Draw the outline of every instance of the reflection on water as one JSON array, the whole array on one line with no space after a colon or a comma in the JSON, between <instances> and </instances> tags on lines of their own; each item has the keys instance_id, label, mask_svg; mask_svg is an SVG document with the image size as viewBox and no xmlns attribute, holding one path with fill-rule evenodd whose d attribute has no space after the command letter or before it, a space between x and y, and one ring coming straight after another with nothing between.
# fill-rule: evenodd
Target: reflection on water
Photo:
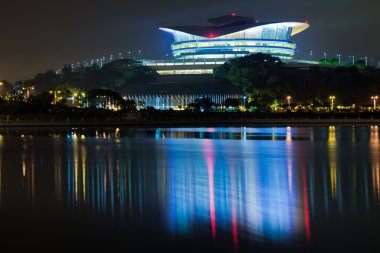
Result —
<instances>
[{"instance_id":1,"label":"reflection on water","mask_svg":"<svg viewBox=\"0 0 380 253\"><path fill-rule=\"evenodd\" d=\"M68 212L91 217L98 221L106 221L129 225L137 220L139 229L148 230L153 229L171 236L190 238L200 234L217 243L229 244L231 249L240 250L242 241L247 245L281 244L291 248L313 249L322 243L329 244L324 237L330 235L337 241L344 241L355 237L357 227L349 225L359 219L363 235L370 235L379 224L380 184L380 152L378 127L331 127L314 128L205 128L139 129L78 129L48 130L46 134L18 131L0 136L0 209L15 200L31 204L36 211L43 206L55 206ZM365 242L361 239L356 241L357 245L373 243L370 239ZM333 231L343 233L329 234Z\"/></svg>"}]
</instances>

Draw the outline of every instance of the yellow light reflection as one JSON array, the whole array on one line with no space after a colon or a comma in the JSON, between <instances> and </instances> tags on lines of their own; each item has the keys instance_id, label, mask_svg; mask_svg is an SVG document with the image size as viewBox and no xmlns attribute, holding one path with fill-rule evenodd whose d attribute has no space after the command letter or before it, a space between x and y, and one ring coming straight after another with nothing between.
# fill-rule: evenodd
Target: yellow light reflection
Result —
<instances>
[{"instance_id":1,"label":"yellow light reflection","mask_svg":"<svg viewBox=\"0 0 380 253\"><path fill-rule=\"evenodd\" d=\"M335 126L330 126L329 128L328 141L328 149L330 168L330 181L331 195L332 199L336 200L337 198L337 179L336 158L336 131Z\"/></svg>"},{"instance_id":2,"label":"yellow light reflection","mask_svg":"<svg viewBox=\"0 0 380 253\"><path fill-rule=\"evenodd\" d=\"M24 178L26 175L26 167L25 154L22 154L22 174Z\"/></svg>"},{"instance_id":3,"label":"yellow light reflection","mask_svg":"<svg viewBox=\"0 0 380 253\"><path fill-rule=\"evenodd\" d=\"M35 185L35 162L34 157L32 154L31 161L31 165L32 169L31 167L32 174L31 178L32 182L31 181L32 186L31 191L32 198L32 202L34 202Z\"/></svg>"},{"instance_id":4,"label":"yellow light reflection","mask_svg":"<svg viewBox=\"0 0 380 253\"><path fill-rule=\"evenodd\" d=\"M337 174L336 167L333 165L331 165L330 170L330 177L331 191L331 195L333 199L336 199L337 197Z\"/></svg>"},{"instance_id":5,"label":"yellow light reflection","mask_svg":"<svg viewBox=\"0 0 380 253\"><path fill-rule=\"evenodd\" d=\"M379 158L380 154L379 149L380 145L379 140L379 130L378 126L371 126L370 133L370 147L372 166L371 164L372 170L372 183L375 200L378 202L380 201L380 162Z\"/></svg>"},{"instance_id":6,"label":"yellow light reflection","mask_svg":"<svg viewBox=\"0 0 380 253\"><path fill-rule=\"evenodd\" d=\"M78 152L79 152L78 147L78 139L76 138L76 134L74 134L73 143L74 161L74 182L75 200L75 204L78 204L78 159L79 161Z\"/></svg>"},{"instance_id":7,"label":"yellow light reflection","mask_svg":"<svg viewBox=\"0 0 380 253\"><path fill-rule=\"evenodd\" d=\"M291 131L291 127L289 126L287 127L286 136L286 141L291 141L292 139Z\"/></svg>"},{"instance_id":8,"label":"yellow light reflection","mask_svg":"<svg viewBox=\"0 0 380 253\"><path fill-rule=\"evenodd\" d=\"M380 169L378 163L375 168L374 166L372 169L373 184L374 194L377 201L380 201Z\"/></svg>"},{"instance_id":9,"label":"yellow light reflection","mask_svg":"<svg viewBox=\"0 0 380 253\"><path fill-rule=\"evenodd\" d=\"M82 187L83 201L86 202L86 154L86 148L83 144L81 147L81 151L82 167Z\"/></svg>"},{"instance_id":10,"label":"yellow light reflection","mask_svg":"<svg viewBox=\"0 0 380 253\"><path fill-rule=\"evenodd\" d=\"M289 192L292 192L293 190L293 186L292 188L293 182L293 168L292 163L293 165L292 156L292 152L293 154L292 147L291 127L288 126L287 129L286 138L287 144L286 142L287 154L287 160L288 178L288 186Z\"/></svg>"}]
</instances>

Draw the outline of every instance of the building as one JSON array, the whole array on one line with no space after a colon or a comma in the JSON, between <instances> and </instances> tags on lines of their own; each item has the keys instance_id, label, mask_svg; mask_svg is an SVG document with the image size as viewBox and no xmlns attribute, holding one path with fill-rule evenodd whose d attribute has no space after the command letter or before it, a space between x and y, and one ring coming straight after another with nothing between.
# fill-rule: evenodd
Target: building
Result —
<instances>
[{"instance_id":1,"label":"building","mask_svg":"<svg viewBox=\"0 0 380 253\"><path fill-rule=\"evenodd\" d=\"M161 76L157 83L139 84L132 84L125 87L122 92L124 99L133 100L137 103L138 108L153 107L157 109L166 110L170 109L177 110L183 109L191 103L200 98L210 98L212 102L213 102L219 106L223 106L226 99L231 98L241 100L242 104L243 93L242 89L227 82L213 80L212 75L198 75L194 76L188 75L175 75L171 76Z\"/></svg>"},{"instance_id":2,"label":"building","mask_svg":"<svg viewBox=\"0 0 380 253\"><path fill-rule=\"evenodd\" d=\"M129 85L123 92L125 98L134 100L142 107L152 106L158 109L172 109L176 110L184 108L198 98L207 97L217 104L222 105L227 98L239 99L243 103L243 91L228 83L219 83L212 79L213 69L224 64L229 59L257 53L265 53L278 57L290 66L308 66L316 62L293 60L297 45L291 41L291 37L305 30L310 26L306 23L294 22L272 22L260 23L255 18L243 17L233 14L207 20L212 24L206 27L196 26L187 26L161 27L160 29L173 35L174 41L172 48L174 59L158 60L143 60L143 64L156 70L160 76L160 82L154 84L136 85ZM190 79L182 80L186 76ZM204 78L209 80L200 80Z\"/></svg>"},{"instance_id":3,"label":"building","mask_svg":"<svg viewBox=\"0 0 380 253\"><path fill-rule=\"evenodd\" d=\"M310 24L299 22L270 22L260 23L255 18L238 16L233 14L225 16L209 19L210 26L184 26L162 27L160 29L172 34L174 38L174 42L172 45L172 50L173 56L177 59L194 59L198 60L217 59L222 59L224 60L256 53L263 53L278 57L285 60L289 60L293 58L296 48L296 44L291 41L291 37L307 29Z\"/></svg>"}]
</instances>

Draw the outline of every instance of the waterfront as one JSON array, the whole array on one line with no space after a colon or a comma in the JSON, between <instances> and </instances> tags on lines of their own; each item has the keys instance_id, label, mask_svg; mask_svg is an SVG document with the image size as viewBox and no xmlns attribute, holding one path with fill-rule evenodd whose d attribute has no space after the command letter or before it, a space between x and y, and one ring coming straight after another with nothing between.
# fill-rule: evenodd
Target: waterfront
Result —
<instances>
[{"instance_id":1,"label":"waterfront","mask_svg":"<svg viewBox=\"0 0 380 253\"><path fill-rule=\"evenodd\" d=\"M27 129L0 129L0 217L2 250L6 251L31 250L69 251L99 249L106 251L153 251L208 252L213 249L234 252L272 252L276 251L309 252L356 250L377 252L380 248L377 242L377 230L380 226L380 143L378 126L358 127L330 127L236 128L156 128L142 129L114 128L98 129L94 128L74 129L65 128Z\"/></svg>"}]
</instances>

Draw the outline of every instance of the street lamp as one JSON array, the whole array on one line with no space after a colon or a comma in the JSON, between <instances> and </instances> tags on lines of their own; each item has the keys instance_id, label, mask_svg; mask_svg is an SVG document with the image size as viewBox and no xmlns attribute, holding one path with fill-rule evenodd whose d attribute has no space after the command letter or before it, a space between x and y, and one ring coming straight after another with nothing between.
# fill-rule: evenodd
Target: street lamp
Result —
<instances>
[{"instance_id":1,"label":"street lamp","mask_svg":"<svg viewBox=\"0 0 380 253\"><path fill-rule=\"evenodd\" d=\"M76 93L74 93L72 98L73 100L73 104L75 107L75 98L79 95Z\"/></svg>"},{"instance_id":2,"label":"street lamp","mask_svg":"<svg viewBox=\"0 0 380 253\"><path fill-rule=\"evenodd\" d=\"M291 96L287 96L287 100L289 109L290 109L291 100Z\"/></svg>"},{"instance_id":3,"label":"street lamp","mask_svg":"<svg viewBox=\"0 0 380 253\"><path fill-rule=\"evenodd\" d=\"M328 53L324 52L324 58L326 64L327 62L327 54Z\"/></svg>"},{"instance_id":4,"label":"street lamp","mask_svg":"<svg viewBox=\"0 0 380 253\"><path fill-rule=\"evenodd\" d=\"M339 54L337 54L338 59L339 63L340 66L341 63L341 55Z\"/></svg>"},{"instance_id":5,"label":"street lamp","mask_svg":"<svg viewBox=\"0 0 380 253\"><path fill-rule=\"evenodd\" d=\"M4 81L0 81L0 88L2 88L4 83L2 82ZM0 95L1 99L2 97L2 95Z\"/></svg>"},{"instance_id":6,"label":"street lamp","mask_svg":"<svg viewBox=\"0 0 380 253\"><path fill-rule=\"evenodd\" d=\"M373 109L375 112L376 108L376 102L378 98L378 96L372 96L371 98L373 101Z\"/></svg>"},{"instance_id":7,"label":"street lamp","mask_svg":"<svg viewBox=\"0 0 380 253\"><path fill-rule=\"evenodd\" d=\"M368 67L368 57L367 56L363 59L365 59L365 66Z\"/></svg>"},{"instance_id":8,"label":"street lamp","mask_svg":"<svg viewBox=\"0 0 380 253\"><path fill-rule=\"evenodd\" d=\"M352 65L355 66L355 56L350 56L348 57L352 58Z\"/></svg>"},{"instance_id":9,"label":"street lamp","mask_svg":"<svg viewBox=\"0 0 380 253\"><path fill-rule=\"evenodd\" d=\"M330 96L329 98L331 101L331 112L334 108L334 101L336 97L334 96Z\"/></svg>"},{"instance_id":10,"label":"street lamp","mask_svg":"<svg viewBox=\"0 0 380 253\"><path fill-rule=\"evenodd\" d=\"M245 107L246 109L246 102L247 96L243 96L244 109Z\"/></svg>"}]
</instances>

